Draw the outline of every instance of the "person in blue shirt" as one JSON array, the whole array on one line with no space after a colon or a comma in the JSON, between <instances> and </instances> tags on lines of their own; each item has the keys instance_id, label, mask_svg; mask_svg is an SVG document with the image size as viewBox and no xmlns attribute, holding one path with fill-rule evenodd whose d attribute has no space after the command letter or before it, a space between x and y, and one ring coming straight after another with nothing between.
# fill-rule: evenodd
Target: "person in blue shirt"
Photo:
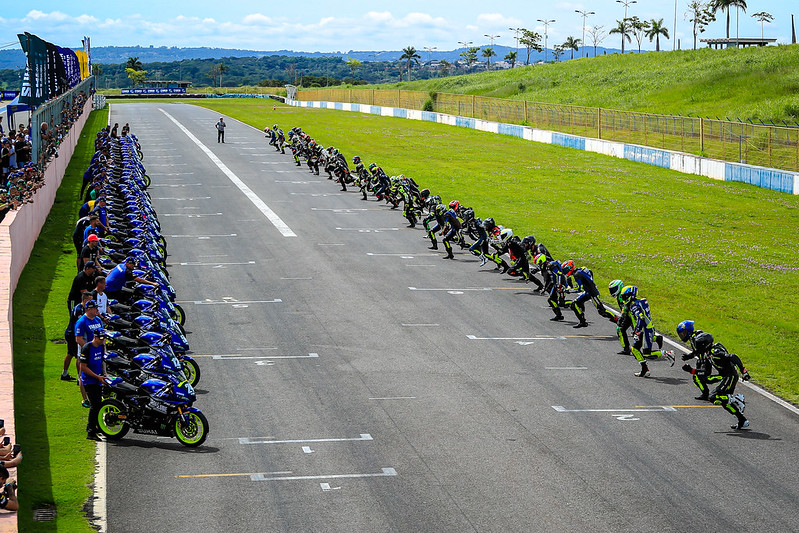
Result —
<instances>
[{"instance_id":1,"label":"person in blue shirt","mask_svg":"<svg viewBox=\"0 0 799 533\"><path fill-rule=\"evenodd\" d=\"M96 331L103 329L103 324L99 314L97 304L94 300L90 300L84 303L84 314L76 321L74 331L76 343L82 348L87 343L91 342L95 335Z\"/></svg>"},{"instance_id":2,"label":"person in blue shirt","mask_svg":"<svg viewBox=\"0 0 799 533\"><path fill-rule=\"evenodd\" d=\"M104 370L105 338L105 332L102 328L95 332L91 342L87 342L81 349L80 357L81 379L87 394L90 404L87 425L87 439L97 441L99 429L98 418L99 411L102 400L102 386L105 381Z\"/></svg>"},{"instance_id":3,"label":"person in blue shirt","mask_svg":"<svg viewBox=\"0 0 799 533\"><path fill-rule=\"evenodd\" d=\"M588 326L585 316L585 301L592 300L600 316L615 322L614 315L608 312L600 298L600 293L593 279L593 275L592 271L585 267L577 268L572 260L568 260L563 263L562 268L563 272L566 277L571 277L574 282L576 290L581 292L571 303L571 308L580 322L573 328L582 328Z\"/></svg>"},{"instance_id":4,"label":"person in blue shirt","mask_svg":"<svg viewBox=\"0 0 799 533\"><path fill-rule=\"evenodd\" d=\"M119 299L122 295L122 290L129 281L157 286L158 284L140 277L133 272L136 265L136 261L134 257L126 257L125 262L114 267L106 276L106 287L105 292L113 299Z\"/></svg>"},{"instance_id":5,"label":"person in blue shirt","mask_svg":"<svg viewBox=\"0 0 799 533\"><path fill-rule=\"evenodd\" d=\"M545 288L549 291L548 303L555 314L551 321L563 321L564 319L560 307L565 305L564 297L564 293L566 285L566 278L563 273L560 262L556 260L546 260L542 253L538 255L539 259L543 258L541 269L547 271L549 276L548 284Z\"/></svg>"}]
</instances>

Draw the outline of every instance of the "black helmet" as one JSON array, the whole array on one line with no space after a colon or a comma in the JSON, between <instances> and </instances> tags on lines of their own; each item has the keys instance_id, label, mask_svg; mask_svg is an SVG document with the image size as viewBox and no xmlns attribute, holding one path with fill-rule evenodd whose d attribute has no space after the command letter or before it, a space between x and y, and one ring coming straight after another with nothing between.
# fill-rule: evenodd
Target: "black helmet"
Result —
<instances>
[{"instance_id":1,"label":"black helmet","mask_svg":"<svg viewBox=\"0 0 799 533\"><path fill-rule=\"evenodd\" d=\"M695 336L694 341L694 347L697 352L706 352L710 350L713 345L714 341L713 337L710 333L704 332Z\"/></svg>"},{"instance_id":2,"label":"black helmet","mask_svg":"<svg viewBox=\"0 0 799 533\"><path fill-rule=\"evenodd\" d=\"M484 220L483 223L484 228L489 231L493 230L496 226L495 222L493 218L489 217Z\"/></svg>"}]
</instances>

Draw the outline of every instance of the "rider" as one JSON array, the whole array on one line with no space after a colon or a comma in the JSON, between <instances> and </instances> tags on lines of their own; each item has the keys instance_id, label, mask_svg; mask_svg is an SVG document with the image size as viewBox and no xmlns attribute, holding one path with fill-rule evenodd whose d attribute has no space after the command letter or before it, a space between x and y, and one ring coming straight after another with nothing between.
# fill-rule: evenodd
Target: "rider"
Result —
<instances>
[{"instance_id":1,"label":"rider","mask_svg":"<svg viewBox=\"0 0 799 533\"><path fill-rule=\"evenodd\" d=\"M357 184L362 194L362 200L367 200L368 174L365 169L363 162L359 156L354 156L352 161L355 166L355 173L357 177Z\"/></svg>"},{"instance_id":2,"label":"rider","mask_svg":"<svg viewBox=\"0 0 799 533\"><path fill-rule=\"evenodd\" d=\"M623 349L617 353L620 355L632 355L628 334L627 336L627 331L632 324L632 319L629 314L629 310L622 299L621 295L624 285L622 280L617 279L610 282L609 286L609 290L611 297L615 298L620 309L620 315L616 319L616 332Z\"/></svg>"},{"instance_id":3,"label":"rider","mask_svg":"<svg viewBox=\"0 0 799 533\"><path fill-rule=\"evenodd\" d=\"M585 307L584 302L590 299L592 300L600 316L607 318L616 318L612 314L608 312L600 298L600 293L593 279L593 274L591 270L585 267L577 268L572 260L568 260L562 264L562 268L564 275L572 278L578 290L583 291L571 302L571 307L580 322L573 328L580 328L587 327L588 324L585 318Z\"/></svg>"},{"instance_id":4,"label":"rider","mask_svg":"<svg viewBox=\"0 0 799 533\"><path fill-rule=\"evenodd\" d=\"M712 336L699 330L695 330L694 320L684 320L678 324L677 331L679 338L684 342L689 342L692 351L682 356L682 361L688 361L696 357L697 361L694 369L687 364L683 365L682 369L692 374L693 381L702 394L694 399L709 401L709 384L718 382L722 380L722 375L712 375L713 368L710 355L710 349L712 345Z\"/></svg>"},{"instance_id":5,"label":"rider","mask_svg":"<svg viewBox=\"0 0 799 533\"><path fill-rule=\"evenodd\" d=\"M453 209L449 209L443 204L439 204L436 208L436 214L440 217L441 225L444 229L439 234L444 236L442 241L447 252L447 255L442 259L454 259L451 242L457 240L457 234L461 227L461 223Z\"/></svg>"},{"instance_id":6,"label":"rider","mask_svg":"<svg viewBox=\"0 0 799 533\"><path fill-rule=\"evenodd\" d=\"M81 378L90 406L87 425L87 440L100 440L97 434L99 431L98 416L102 399L102 386L105 380L104 371L105 337L104 329L98 329L91 341L84 344L81 349L79 358L81 371Z\"/></svg>"},{"instance_id":7,"label":"rider","mask_svg":"<svg viewBox=\"0 0 799 533\"><path fill-rule=\"evenodd\" d=\"M749 422L743 414L745 407L745 399L743 394L733 394L739 378L739 371L742 381L748 381L751 377L740 359L736 354L728 352L721 343L714 343L710 353L711 362L722 377L721 383L710 393L709 401L722 407L737 418L737 423L732 425L731 428L740 430L749 428Z\"/></svg>"},{"instance_id":8,"label":"rider","mask_svg":"<svg viewBox=\"0 0 799 533\"><path fill-rule=\"evenodd\" d=\"M634 342L632 346L632 352L636 359L641 365L641 372L634 374L638 377L648 377L650 374L646 359L654 359L662 356L669 360L671 366L674 366L674 357L670 351L661 351L662 345L662 334L656 336L648 302L645 298L638 298L638 287L629 285L622 290L622 299L629 310L633 323L633 334ZM657 350L653 350L653 340L659 345Z\"/></svg>"}]
</instances>

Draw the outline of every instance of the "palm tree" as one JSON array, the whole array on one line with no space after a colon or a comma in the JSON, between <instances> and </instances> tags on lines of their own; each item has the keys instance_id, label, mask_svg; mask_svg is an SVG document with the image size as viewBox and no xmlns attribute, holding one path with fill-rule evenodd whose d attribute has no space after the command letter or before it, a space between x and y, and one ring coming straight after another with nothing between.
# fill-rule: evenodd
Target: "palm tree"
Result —
<instances>
[{"instance_id":1,"label":"palm tree","mask_svg":"<svg viewBox=\"0 0 799 533\"><path fill-rule=\"evenodd\" d=\"M752 17L757 19L757 21L761 23L761 40L764 36L764 23L771 23L774 18L772 15L767 12L759 12L752 15Z\"/></svg>"},{"instance_id":2,"label":"palm tree","mask_svg":"<svg viewBox=\"0 0 799 533\"><path fill-rule=\"evenodd\" d=\"M482 56L486 58L487 62L487 70L490 70L490 59L492 56L496 56L496 52L491 47L487 47L482 50Z\"/></svg>"},{"instance_id":3,"label":"palm tree","mask_svg":"<svg viewBox=\"0 0 799 533\"><path fill-rule=\"evenodd\" d=\"M478 61L477 56L477 52L481 49L478 47L470 47L459 54L466 61L470 74L472 71L472 65Z\"/></svg>"},{"instance_id":4,"label":"palm tree","mask_svg":"<svg viewBox=\"0 0 799 533\"><path fill-rule=\"evenodd\" d=\"M413 46L409 46L403 49L403 53L400 57L400 61L407 60L408 81L411 81L411 67L413 62L419 64L419 60L421 57Z\"/></svg>"},{"instance_id":5,"label":"palm tree","mask_svg":"<svg viewBox=\"0 0 799 533\"><path fill-rule=\"evenodd\" d=\"M568 36L562 46L564 50L571 50L571 55L570 59L573 59L574 51L579 51L579 47L582 43L581 39L577 39L571 36Z\"/></svg>"},{"instance_id":6,"label":"palm tree","mask_svg":"<svg viewBox=\"0 0 799 533\"><path fill-rule=\"evenodd\" d=\"M129 68L137 71L142 70L143 66L141 62L138 57L129 57L126 63L126 69Z\"/></svg>"},{"instance_id":7,"label":"palm tree","mask_svg":"<svg viewBox=\"0 0 799 533\"><path fill-rule=\"evenodd\" d=\"M511 69L515 68L515 64L517 59L518 53L515 51L510 51L504 58L504 60L509 61L511 64Z\"/></svg>"},{"instance_id":8,"label":"palm tree","mask_svg":"<svg viewBox=\"0 0 799 533\"><path fill-rule=\"evenodd\" d=\"M555 56L556 62L559 62L560 56L564 53L565 49L564 50L564 45L555 45L553 48L553 55Z\"/></svg>"},{"instance_id":9,"label":"palm tree","mask_svg":"<svg viewBox=\"0 0 799 533\"><path fill-rule=\"evenodd\" d=\"M669 33L668 29L664 24L664 19L662 18L658 21L654 20L656 19L651 19L649 23L649 27L646 32L646 36L649 38L650 42L654 39L656 40L656 51L659 52L660 48L659 38L662 34L667 40L669 37Z\"/></svg>"},{"instance_id":10,"label":"palm tree","mask_svg":"<svg viewBox=\"0 0 799 533\"><path fill-rule=\"evenodd\" d=\"M726 12L726 37L730 39L730 8L734 7L737 9L742 9L746 12L747 5L745 0L712 0L710 7L714 13L720 11Z\"/></svg>"},{"instance_id":11,"label":"palm tree","mask_svg":"<svg viewBox=\"0 0 799 533\"><path fill-rule=\"evenodd\" d=\"M219 87L222 87L222 83L223 73L228 70L229 70L229 67L225 66L223 62L221 62L218 67L219 79Z\"/></svg>"},{"instance_id":12,"label":"palm tree","mask_svg":"<svg viewBox=\"0 0 799 533\"><path fill-rule=\"evenodd\" d=\"M624 54L625 52L625 40L630 43L632 39L630 35L632 29L629 22L629 19L624 19L620 20L617 20L617 26L609 31L610 34L621 34L621 53Z\"/></svg>"}]
</instances>

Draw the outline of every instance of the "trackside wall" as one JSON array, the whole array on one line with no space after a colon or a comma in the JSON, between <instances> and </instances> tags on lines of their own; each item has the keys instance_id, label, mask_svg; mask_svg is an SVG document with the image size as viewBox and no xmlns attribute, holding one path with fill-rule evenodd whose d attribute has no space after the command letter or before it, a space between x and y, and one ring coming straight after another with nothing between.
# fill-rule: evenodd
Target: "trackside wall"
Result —
<instances>
[{"instance_id":1,"label":"trackside wall","mask_svg":"<svg viewBox=\"0 0 799 533\"><path fill-rule=\"evenodd\" d=\"M735 181L790 194L799 195L799 173L751 165L721 161L686 153L652 148L637 145L577 136L513 124L501 123L434 112L349 103L287 100L287 104L298 107L332 109L427 121L517 137L527 140L582 150L657 166L688 174L699 175L722 181Z\"/></svg>"}]
</instances>

